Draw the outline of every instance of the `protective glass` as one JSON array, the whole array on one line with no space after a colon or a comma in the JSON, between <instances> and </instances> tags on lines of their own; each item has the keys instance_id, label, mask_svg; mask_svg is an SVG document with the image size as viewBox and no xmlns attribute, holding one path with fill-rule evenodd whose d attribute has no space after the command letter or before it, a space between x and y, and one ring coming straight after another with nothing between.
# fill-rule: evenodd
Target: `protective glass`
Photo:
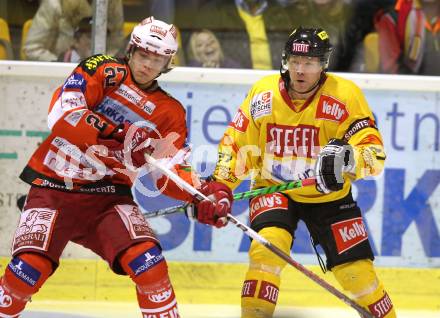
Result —
<instances>
[{"instance_id":1,"label":"protective glass","mask_svg":"<svg viewBox=\"0 0 440 318\"><path fill-rule=\"evenodd\" d=\"M290 56L287 62L288 68L293 71L297 72L308 73L316 73L321 71L323 67L323 66L320 61L319 58L315 58L306 56Z\"/></svg>"}]
</instances>

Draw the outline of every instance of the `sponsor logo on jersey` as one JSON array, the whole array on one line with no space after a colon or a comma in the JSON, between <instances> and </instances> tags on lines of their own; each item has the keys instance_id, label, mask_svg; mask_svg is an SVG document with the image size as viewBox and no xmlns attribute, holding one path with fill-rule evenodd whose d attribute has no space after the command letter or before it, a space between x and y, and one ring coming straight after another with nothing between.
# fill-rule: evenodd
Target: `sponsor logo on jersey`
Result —
<instances>
[{"instance_id":1,"label":"sponsor logo on jersey","mask_svg":"<svg viewBox=\"0 0 440 318\"><path fill-rule=\"evenodd\" d=\"M327 120L336 122L341 123L345 121L349 114L344 104L338 100L330 96L326 95L321 95L319 100L315 117L317 119Z\"/></svg>"},{"instance_id":2,"label":"sponsor logo on jersey","mask_svg":"<svg viewBox=\"0 0 440 318\"><path fill-rule=\"evenodd\" d=\"M272 95L273 97L272 91L268 91L257 94L253 97L251 102L250 111L251 116L255 119L266 115L270 115L272 112Z\"/></svg>"},{"instance_id":3,"label":"sponsor logo on jersey","mask_svg":"<svg viewBox=\"0 0 440 318\"><path fill-rule=\"evenodd\" d=\"M215 171L215 175L224 180L229 182L233 183L237 182L238 179L231 170L230 167L227 166L217 165Z\"/></svg>"},{"instance_id":4,"label":"sponsor logo on jersey","mask_svg":"<svg viewBox=\"0 0 440 318\"><path fill-rule=\"evenodd\" d=\"M379 318L384 317L392 310L393 306L393 305L389 296L386 292L385 292L384 296L376 302L370 305L368 305L368 307L370 311L374 316L375 317Z\"/></svg>"},{"instance_id":5,"label":"sponsor logo on jersey","mask_svg":"<svg viewBox=\"0 0 440 318\"><path fill-rule=\"evenodd\" d=\"M156 108L156 105L150 101L146 100L147 98L144 94L142 90L133 85L127 86L123 84L122 84L118 90L115 92L119 95L123 97L140 108L148 114L151 115Z\"/></svg>"},{"instance_id":6,"label":"sponsor logo on jersey","mask_svg":"<svg viewBox=\"0 0 440 318\"><path fill-rule=\"evenodd\" d=\"M103 169L103 167L105 171L105 167L100 160L95 160L90 156L81 151L79 147L71 143L65 139L57 136L52 140L51 144L64 154L70 156L78 162L85 167L91 167L97 169ZM112 173L109 171L110 175Z\"/></svg>"},{"instance_id":7,"label":"sponsor logo on jersey","mask_svg":"<svg viewBox=\"0 0 440 318\"><path fill-rule=\"evenodd\" d=\"M319 152L319 127L308 125L303 125L293 126L273 124L267 124L267 138L268 148L267 150L277 156L293 156L300 157L315 158Z\"/></svg>"},{"instance_id":8,"label":"sponsor logo on jersey","mask_svg":"<svg viewBox=\"0 0 440 318\"><path fill-rule=\"evenodd\" d=\"M337 249L339 254L340 254L355 246L368 239L368 235L365 226L361 217L358 217L331 224L331 227L336 244Z\"/></svg>"},{"instance_id":9,"label":"sponsor logo on jersey","mask_svg":"<svg viewBox=\"0 0 440 318\"><path fill-rule=\"evenodd\" d=\"M347 130L344 136L344 141L348 142L348 141L353 135L362 130L366 128L371 127L375 129L377 129L377 128L373 119L366 117L368 118L360 119L352 123Z\"/></svg>"},{"instance_id":10,"label":"sponsor logo on jersey","mask_svg":"<svg viewBox=\"0 0 440 318\"><path fill-rule=\"evenodd\" d=\"M105 55L99 54L101 55L97 55L90 57L82 63L86 71L95 71L99 65L100 65L106 62L117 62L117 59L109 55Z\"/></svg>"},{"instance_id":11,"label":"sponsor logo on jersey","mask_svg":"<svg viewBox=\"0 0 440 318\"><path fill-rule=\"evenodd\" d=\"M259 298L274 304L276 304L279 292L279 290L277 286L269 282L262 280L261 285L258 297Z\"/></svg>"},{"instance_id":12,"label":"sponsor logo on jersey","mask_svg":"<svg viewBox=\"0 0 440 318\"><path fill-rule=\"evenodd\" d=\"M241 297L254 297L256 290L257 284L257 280L245 280L243 286L242 290Z\"/></svg>"},{"instance_id":13,"label":"sponsor logo on jersey","mask_svg":"<svg viewBox=\"0 0 440 318\"><path fill-rule=\"evenodd\" d=\"M143 318L179 318L180 316L178 312L177 303L178 302L174 299L169 303L164 305L164 306L157 308L143 308L141 309Z\"/></svg>"},{"instance_id":14,"label":"sponsor logo on jersey","mask_svg":"<svg viewBox=\"0 0 440 318\"><path fill-rule=\"evenodd\" d=\"M237 113L235 115L232 121L229 125L231 127L240 132L244 133L247 129L249 122L249 120L242 111L240 108Z\"/></svg>"},{"instance_id":15,"label":"sponsor logo on jersey","mask_svg":"<svg viewBox=\"0 0 440 318\"><path fill-rule=\"evenodd\" d=\"M276 181L281 182L287 182L306 179L314 176L314 162L310 161L310 162L302 158L295 158L297 159L286 160L284 159L280 161L274 159L272 165L271 169L271 173L272 177L274 177Z\"/></svg>"},{"instance_id":16,"label":"sponsor logo on jersey","mask_svg":"<svg viewBox=\"0 0 440 318\"><path fill-rule=\"evenodd\" d=\"M124 84L123 84L116 90L116 94L122 97L128 101L136 105L140 105L142 101L145 97L140 95L128 86Z\"/></svg>"},{"instance_id":17,"label":"sponsor logo on jersey","mask_svg":"<svg viewBox=\"0 0 440 318\"><path fill-rule=\"evenodd\" d=\"M20 249L29 248L47 251L48 245L51 235L54 223L58 214L57 210L51 210L43 208L32 208L21 213L18 227L15 233L13 244L13 255Z\"/></svg>"},{"instance_id":18,"label":"sponsor logo on jersey","mask_svg":"<svg viewBox=\"0 0 440 318\"><path fill-rule=\"evenodd\" d=\"M5 291L1 285L0 288L0 307L2 308L6 308L11 306L12 304L12 300L11 296L7 295Z\"/></svg>"},{"instance_id":19,"label":"sponsor logo on jersey","mask_svg":"<svg viewBox=\"0 0 440 318\"><path fill-rule=\"evenodd\" d=\"M46 155L43 162L45 166L46 166L53 171L59 176L64 178L96 181L102 179L107 174L111 175L115 173L110 170L107 170L106 166L100 161L92 161L87 157L75 146L71 147L66 146L56 152L49 150ZM66 154L72 157L75 161L66 159ZM88 167L80 167L80 163L86 163ZM93 167L93 169L89 167Z\"/></svg>"},{"instance_id":20,"label":"sponsor logo on jersey","mask_svg":"<svg viewBox=\"0 0 440 318\"><path fill-rule=\"evenodd\" d=\"M82 109L80 110L74 111L67 115L64 119L67 122L74 127L76 127L79 122L84 114L88 110Z\"/></svg>"},{"instance_id":21,"label":"sponsor logo on jersey","mask_svg":"<svg viewBox=\"0 0 440 318\"><path fill-rule=\"evenodd\" d=\"M250 216L250 221L253 222L256 217L261 214L271 210L277 209L288 210L288 202L287 198L282 195L278 193L269 194L263 195L253 198L250 202L250 206L249 210Z\"/></svg>"},{"instance_id":22,"label":"sponsor logo on jersey","mask_svg":"<svg viewBox=\"0 0 440 318\"><path fill-rule=\"evenodd\" d=\"M154 247L150 249L145 253L140 255L128 264L134 273L135 277L150 269L163 261L164 261L164 257L161 253L159 247L155 246Z\"/></svg>"},{"instance_id":23,"label":"sponsor logo on jersey","mask_svg":"<svg viewBox=\"0 0 440 318\"><path fill-rule=\"evenodd\" d=\"M130 123L134 123L138 121L145 121L145 119L135 112L126 106L116 100L106 96L100 105L98 105L96 109L96 113L102 114L105 118L109 120L115 124L120 124L126 122ZM151 122L150 124L155 127Z\"/></svg>"},{"instance_id":24,"label":"sponsor logo on jersey","mask_svg":"<svg viewBox=\"0 0 440 318\"><path fill-rule=\"evenodd\" d=\"M293 43L292 46L292 52L295 53L308 53L309 51L310 45L305 43Z\"/></svg>"},{"instance_id":25,"label":"sponsor logo on jersey","mask_svg":"<svg viewBox=\"0 0 440 318\"><path fill-rule=\"evenodd\" d=\"M84 78L81 74L75 73L73 73L65 82L63 86L63 90L73 89L74 90L79 90L82 92L84 92L86 87L86 82Z\"/></svg>"},{"instance_id":26,"label":"sponsor logo on jersey","mask_svg":"<svg viewBox=\"0 0 440 318\"><path fill-rule=\"evenodd\" d=\"M171 288L157 293L149 294L148 297L149 300L154 303L159 303L167 301L172 295L173 293Z\"/></svg>"},{"instance_id":27,"label":"sponsor logo on jersey","mask_svg":"<svg viewBox=\"0 0 440 318\"><path fill-rule=\"evenodd\" d=\"M156 108L156 105L150 101L148 101L144 103L141 107L144 111L150 115L151 115Z\"/></svg>"},{"instance_id":28,"label":"sponsor logo on jersey","mask_svg":"<svg viewBox=\"0 0 440 318\"><path fill-rule=\"evenodd\" d=\"M61 99L59 100L61 103L61 107L63 111L67 111L71 109L81 108L85 108L87 107L86 103L85 98L82 92L72 91L64 91L62 94Z\"/></svg>"},{"instance_id":29,"label":"sponsor logo on jersey","mask_svg":"<svg viewBox=\"0 0 440 318\"><path fill-rule=\"evenodd\" d=\"M25 283L31 286L35 286L37 282L41 275L41 273L36 269L26 262L18 257L14 257L10 263L9 263L8 267L18 279L22 280Z\"/></svg>"}]
</instances>

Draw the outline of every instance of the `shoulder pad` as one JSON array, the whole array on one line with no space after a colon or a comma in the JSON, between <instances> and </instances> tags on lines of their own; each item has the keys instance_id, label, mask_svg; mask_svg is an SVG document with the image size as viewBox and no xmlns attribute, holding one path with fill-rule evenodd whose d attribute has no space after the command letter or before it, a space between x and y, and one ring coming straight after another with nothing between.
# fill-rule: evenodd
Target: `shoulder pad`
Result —
<instances>
[{"instance_id":1,"label":"shoulder pad","mask_svg":"<svg viewBox=\"0 0 440 318\"><path fill-rule=\"evenodd\" d=\"M179 100L174 97L169 93L162 88L163 87L158 86L158 91L162 92L164 94L169 98L173 100L182 108L185 113L186 111L184 107Z\"/></svg>"},{"instance_id":2,"label":"shoulder pad","mask_svg":"<svg viewBox=\"0 0 440 318\"><path fill-rule=\"evenodd\" d=\"M109 55L99 54L98 55L94 55L84 60L80 63L80 67L86 72L90 75L93 75L96 71L99 66L108 63L112 63L123 64L120 60L115 57Z\"/></svg>"}]
</instances>

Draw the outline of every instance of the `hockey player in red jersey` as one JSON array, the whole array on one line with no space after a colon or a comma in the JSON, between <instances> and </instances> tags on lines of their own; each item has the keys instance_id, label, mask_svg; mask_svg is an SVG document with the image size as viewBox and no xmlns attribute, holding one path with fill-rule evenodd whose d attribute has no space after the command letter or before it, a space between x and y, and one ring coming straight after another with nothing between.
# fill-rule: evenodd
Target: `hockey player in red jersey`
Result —
<instances>
[{"instance_id":1,"label":"hockey player in red jersey","mask_svg":"<svg viewBox=\"0 0 440 318\"><path fill-rule=\"evenodd\" d=\"M327 33L321 29L298 28L288 37L282 57L281 74L269 75L256 82L249 92L226 131L219 148L219 155L213 179L235 188L247 175L251 175L253 188L265 187L284 182L316 176L317 187L306 187L289 192L263 195L251 199L249 204L250 222L252 228L286 253L290 253L299 219L305 223L312 237L314 246L319 244L324 250L327 260L326 268L331 270L342 287L353 296L354 300L367 309L376 317L395 318L395 311L389 297L375 272L373 264L374 258L361 212L351 193L351 181L379 174L383 168L385 157L381 135L376 127L373 115L362 92L353 82L326 72L332 48ZM250 264L244 281L242 293L242 318L271 318L276 306L280 282L280 273L287 263L254 240L249 249Z\"/></svg>"},{"instance_id":2,"label":"hockey player in red jersey","mask_svg":"<svg viewBox=\"0 0 440 318\"><path fill-rule=\"evenodd\" d=\"M149 154L170 168L174 168L179 176L199 189L213 201L194 202L197 208L197 218L200 222L220 227L225 225L224 218L231 208L232 194L228 187L215 181L200 183L196 175L184 161L185 143L187 132L184 107L159 87L156 79L160 74L170 70L171 60L177 51L176 30L174 26L149 17L134 28L125 59L119 59L105 55L94 55L82 61L54 94L49 108L48 123L51 133L35 152L19 177L31 186L13 241L12 258L0 280L0 317L19 317L26 304L58 266L61 253L70 240L93 251L106 261L116 274L129 275L135 284L139 307L144 317L179 317L174 291L168 276L167 265L156 236L141 214L131 194L131 189L137 169L145 164L145 153ZM165 194L191 203L194 199L165 177L157 176L157 186Z\"/></svg>"}]
</instances>

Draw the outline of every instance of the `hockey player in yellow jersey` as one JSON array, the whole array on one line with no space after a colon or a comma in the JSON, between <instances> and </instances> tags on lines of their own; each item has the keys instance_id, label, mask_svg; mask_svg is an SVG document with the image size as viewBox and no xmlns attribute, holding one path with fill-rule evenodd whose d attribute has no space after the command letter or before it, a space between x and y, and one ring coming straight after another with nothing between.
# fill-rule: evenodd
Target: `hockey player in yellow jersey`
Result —
<instances>
[{"instance_id":1,"label":"hockey player in yellow jersey","mask_svg":"<svg viewBox=\"0 0 440 318\"><path fill-rule=\"evenodd\" d=\"M252 199L249 204L249 215L252 228L286 253L290 253L298 220L304 221L310 233L314 247L319 244L325 252L326 264L322 266L332 272L342 287L359 304L367 309L376 317L396 317L393 305L380 280L376 275L373 263L374 258L361 212L351 193L351 181L378 175L383 169L385 156L382 139L371 111L361 90L352 82L336 75L326 73L332 48L327 33L321 29L298 28L288 37L282 57L281 74L266 76L254 84L229 125L219 146L219 158L212 177L233 189L250 174L252 180L251 187L258 188L304 178L316 177L316 187L306 187L288 192L263 195ZM280 274L286 263L257 242L253 241L249 251L250 264L246 274L241 295L242 317L272 317L276 305L280 282Z\"/></svg>"}]
</instances>

